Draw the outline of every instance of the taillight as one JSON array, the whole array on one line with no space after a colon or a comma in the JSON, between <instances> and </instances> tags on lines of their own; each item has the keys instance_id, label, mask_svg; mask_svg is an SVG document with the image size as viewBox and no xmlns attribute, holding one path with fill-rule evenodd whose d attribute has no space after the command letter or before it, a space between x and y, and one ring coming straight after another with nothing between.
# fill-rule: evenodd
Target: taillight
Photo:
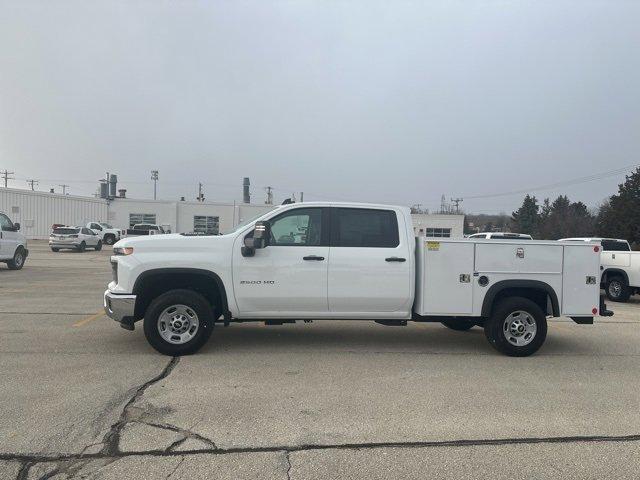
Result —
<instances>
[{"instance_id":1,"label":"taillight","mask_svg":"<svg viewBox=\"0 0 640 480\"><path fill-rule=\"evenodd\" d=\"M592 310L592 314L595 315L597 315L598 311L598 309L594 307Z\"/></svg>"},{"instance_id":2,"label":"taillight","mask_svg":"<svg viewBox=\"0 0 640 480\"><path fill-rule=\"evenodd\" d=\"M600 247L598 246L594 246L593 250L596 254L597 253L600 251Z\"/></svg>"},{"instance_id":3,"label":"taillight","mask_svg":"<svg viewBox=\"0 0 640 480\"><path fill-rule=\"evenodd\" d=\"M73 235L69 235L69 238L78 238L78 235L76 234L71 234Z\"/></svg>"}]
</instances>

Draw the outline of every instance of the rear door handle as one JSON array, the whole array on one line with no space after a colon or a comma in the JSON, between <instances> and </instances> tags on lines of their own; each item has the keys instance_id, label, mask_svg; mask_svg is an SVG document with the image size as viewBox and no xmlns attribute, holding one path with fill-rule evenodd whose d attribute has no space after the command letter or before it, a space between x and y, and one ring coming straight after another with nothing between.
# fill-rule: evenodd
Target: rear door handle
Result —
<instances>
[{"instance_id":1,"label":"rear door handle","mask_svg":"<svg viewBox=\"0 0 640 480\"><path fill-rule=\"evenodd\" d=\"M303 260L308 261L323 261L325 258L321 256L311 255L309 256L307 256L303 257Z\"/></svg>"},{"instance_id":2,"label":"rear door handle","mask_svg":"<svg viewBox=\"0 0 640 480\"><path fill-rule=\"evenodd\" d=\"M385 259L385 261L390 262L405 262L406 260L405 258L399 257L389 257Z\"/></svg>"}]
</instances>

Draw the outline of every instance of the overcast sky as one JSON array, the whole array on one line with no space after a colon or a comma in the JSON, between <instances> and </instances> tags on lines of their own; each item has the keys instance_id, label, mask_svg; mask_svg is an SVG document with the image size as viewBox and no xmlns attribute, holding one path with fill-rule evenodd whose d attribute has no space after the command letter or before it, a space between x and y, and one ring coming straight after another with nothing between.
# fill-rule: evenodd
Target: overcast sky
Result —
<instances>
[{"instance_id":1,"label":"overcast sky","mask_svg":"<svg viewBox=\"0 0 640 480\"><path fill-rule=\"evenodd\" d=\"M205 183L205 196L212 200L240 200L242 177L251 177L253 201L264 202L264 186L274 186L277 200L303 190L306 198L388 202L437 208L442 195L467 197L520 190L590 175L640 163L640 1L426 1L415 2L259 1L37 2L0 0L0 168L17 172L10 186L26 188L25 178L39 178L41 191L65 182L75 194L92 194L105 171L116 173L131 197L149 198L153 193L149 170L158 168L160 198L195 197L198 181ZM537 192L538 198L565 193L592 206L615 191L623 173L597 181ZM522 194L465 200L464 209L479 212L511 211L521 202Z\"/></svg>"}]
</instances>

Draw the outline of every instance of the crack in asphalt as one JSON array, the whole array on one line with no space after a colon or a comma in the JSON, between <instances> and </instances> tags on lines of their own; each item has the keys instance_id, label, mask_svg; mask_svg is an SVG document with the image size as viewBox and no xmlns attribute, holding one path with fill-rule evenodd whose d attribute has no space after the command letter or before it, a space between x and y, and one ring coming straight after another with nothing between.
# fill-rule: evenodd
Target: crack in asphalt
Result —
<instances>
[{"instance_id":1,"label":"crack in asphalt","mask_svg":"<svg viewBox=\"0 0 640 480\"><path fill-rule=\"evenodd\" d=\"M134 394L125 405L117 422L112 425L110 429L105 435L102 440L103 446L99 453L106 457L113 457L122 454L119 447L120 439L122 431L126 425L130 423L130 414L129 410L142 396L149 387L162 380L169 375L179 362L180 357L173 357L161 372L156 376L143 384L137 388Z\"/></svg>"},{"instance_id":2,"label":"crack in asphalt","mask_svg":"<svg viewBox=\"0 0 640 480\"><path fill-rule=\"evenodd\" d=\"M285 452L289 454L303 451L324 450L359 450L389 448L431 448L454 447L493 446L531 444L602 443L612 443L635 442L640 441L640 434L616 436L599 435L589 436L531 437L525 437L490 439L473 439L430 441L386 442L372 442L333 444L309 444L254 447L208 448L179 451L159 450L152 450L129 452L106 450L96 453L82 455L77 454L44 455L12 453L0 453L0 460L28 463L39 463L76 460L115 459L140 456L159 457L170 457L205 454L220 455L250 453L274 453Z\"/></svg>"},{"instance_id":3,"label":"crack in asphalt","mask_svg":"<svg viewBox=\"0 0 640 480\"><path fill-rule=\"evenodd\" d=\"M287 466L286 475L288 480L292 480L291 479L290 473L292 466L290 458L290 453L289 451L285 451L284 453Z\"/></svg>"}]
</instances>

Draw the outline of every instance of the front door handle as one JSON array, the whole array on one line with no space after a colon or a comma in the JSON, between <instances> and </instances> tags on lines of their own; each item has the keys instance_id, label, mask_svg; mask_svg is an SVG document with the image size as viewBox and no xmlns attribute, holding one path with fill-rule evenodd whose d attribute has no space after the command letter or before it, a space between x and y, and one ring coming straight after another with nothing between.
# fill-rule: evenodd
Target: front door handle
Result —
<instances>
[{"instance_id":1,"label":"front door handle","mask_svg":"<svg viewBox=\"0 0 640 480\"><path fill-rule=\"evenodd\" d=\"M308 261L323 261L325 258L321 256L311 255L309 256L307 256L303 257L303 260Z\"/></svg>"},{"instance_id":2,"label":"front door handle","mask_svg":"<svg viewBox=\"0 0 640 480\"><path fill-rule=\"evenodd\" d=\"M385 259L385 261L390 262L405 262L406 260L405 258L399 257L389 257Z\"/></svg>"}]
</instances>

